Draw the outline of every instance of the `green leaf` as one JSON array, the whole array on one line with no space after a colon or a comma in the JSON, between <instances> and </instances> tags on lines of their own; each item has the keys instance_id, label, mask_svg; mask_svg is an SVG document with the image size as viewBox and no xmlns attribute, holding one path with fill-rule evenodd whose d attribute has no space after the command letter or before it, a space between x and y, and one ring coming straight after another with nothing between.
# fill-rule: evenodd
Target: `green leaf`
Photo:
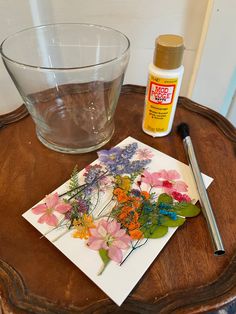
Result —
<instances>
[{"instance_id":1,"label":"green leaf","mask_svg":"<svg viewBox=\"0 0 236 314\"><path fill-rule=\"evenodd\" d=\"M174 220L167 216L163 216L160 218L160 222L162 226L172 227L176 227L180 226L184 223L186 219L182 217L180 217L178 216L176 220Z\"/></svg>"},{"instance_id":2,"label":"green leaf","mask_svg":"<svg viewBox=\"0 0 236 314\"><path fill-rule=\"evenodd\" d=\"M173 198L169 195L165 193L163 193L159 195L158 200L158 204L162 203L171 204L172 206L173 202Z\"/></svg>"},{"instance_id":3,"label":"green leaf","mask_svg":"<svg viewBox=\"0 0 236 314\"><path fill-rule=\"evenodd\" d=\"M147 238L160 238L164 236L168 231L168 227L167 226L159 225L152 225L152 226L144 231L144 237Z\"/></svg>"},{"instance_id":4,"label":"green leaf","mask_svg":"<svg viewBox=\"0 0 236 314\"><path fill-rule=\"evenodd\" d=\"M99 252L99 254L103 262L103 265L101 271L97 274L100 275L101 275L110 261L110 259L108 255L108 251L104 249L100 249Z\"/></svg>"},{"instance_id":5,"label":"green leaf","mask_svg":"<svg viewBox=\"0 0 236 314\"><path fill-rule=\"evenodd\" d=\"M69 190L68 195L71 196L74 194L76 194L76 189L79 188L79 184L78 175L79 171L78 170L78 166L76 165L73 170L71 176L69 183Z\"/></svg>"},{"instance_id":6,"label":"green leaf","mask_svg":"<svg viewBox=\"0 0 236 314\"><path fill-rule=\"evenodd\" d=\"M200 208L195 205L191 203L182 202L177 204L176 204L173 209L177 214L186 217L192 217L197 216L200 212L201 211Z\"/></svg>"}]
</instances>

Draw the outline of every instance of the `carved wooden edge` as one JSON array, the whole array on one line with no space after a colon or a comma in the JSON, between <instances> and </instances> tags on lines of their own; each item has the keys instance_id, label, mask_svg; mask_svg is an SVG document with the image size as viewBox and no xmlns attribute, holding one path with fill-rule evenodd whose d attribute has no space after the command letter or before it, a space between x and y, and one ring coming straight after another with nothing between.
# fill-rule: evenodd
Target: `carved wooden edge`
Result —
<instances>
[{"instance_id":1,"label":"carved wooden edge","mask_svg":"<svg viewBox=\"0 0 236 314\"><path fill-rule=\"evenodd\" d=\"M156 302L145 303L129 296L121 308L122 312L129 311L136 313L196 313L200 313L216 309L226 305L235 299L236 291L236 254L232 259L228 266L218 279L213 282L206 285L194 288L190 291L187 289L170 293L155 301ZM72 306L66 307L61 306L50 301L45 298L29 293L22 278L18 272L4 261L0 260L0 281L3 297L14 314L14 309L20 309L28 312L53 314L100 313L111 313L116 311L117 307L112 301L107 298L85 307Z\"/></svg>"},{"instance_id":2,"label":"carved wooden edge","mask_svg":"<svg viewBox=\"0 0 236 314\"><path fill-rule=\"evenodd\" d=\"M221 308L236 299L236 253L224 271L215 281L203 286L192 288L190 292L188 289L172 292L153 302L152 300L146 303L129 296L120 309L124 314L127 310L138 313L200 313ZM0 259L0 297L8 304L12 311L19 309L23 310L27 312L54 314L95 313L111 313L117 311L117 306L108 298L99 301L85 307L71 306L66 307L62 305L53 303L45 298L33 294L28 291L20 274L12 267L4 261ZM200 106L204 114L209 111L213 111L210 120L217 114L212 110L199 105L185 98L181 97L180 100L181 104L188 109L201 114L202 112L198 112L198 106ZM124 85L121 92L125 94L132 93L145 93L145 87L130 85ZM234 128L227 120L223 124L224 131L229 132L228 138L235 141ZM220 114L219 120L224 119Z\"/></svg>"},{"instance_id":3,"label":"carved wooden edge","mask_svg":"<svg viewBox=\"0 0 236 314\"><path fill-rule=\"evenodd\" d=\"M0 123L3 123L5 125L18 121L27 116L29 113L25 105L23 103L22 105L13 111L2 115L0 115Z\"/></svg>"},{"instance_id":4,"label":"carved wooden edge","mask_svg":"<svg viewBox=\"0 0 236 314\"><path fill-rule=\"evenodd\" d=\"M58 314L91 313L97 309L99 305L93 305L85 307L87 308L81 307L71 306L67 307L59 306L60 303L56 304L40 296L30 293L24 283L23 279L17 271L7 263L0 259L0 295L2 299L6 302L11 309L12 313L14 313L14 310L19 309L23 310L27 312L53 314ZM111 300L103 300L101 307L103 307L107 302L112 304Z\"/></svg>"},{"instance_id":5,"label":"carved wooden edge","mask_svg":"<svg viewBox=\"0 0 236 314\"><path fill-rule=\"evenodd\" d=\"M219 113L211 109L197 103L185 97L179 97L179 101L178 104L191 111L200 114L205 117L211 120L224 134L227 138L233 142L236 142L236 128L231 124L229 120L228 120L223 116Z\"/></svg>"},{"instance_id":6,"label":"carved wooden edge","mask_svg":"<svg viewBox=\"0 0 236 314\"><path fill-rule=\"evenodd\" d=\"M190 111L194 112L203 116L212 121L224 134L228 139L234 142L236 142L236 128L223 116L217 112L205 106L199 104L185 97L180 96L178 100L178 105L179 105L185 108ZM122 88L121 93L124 94L134 93L145 94L145 89L147 89L143 86L133 85L123 85Z\"/></svg>"}]
</instances>

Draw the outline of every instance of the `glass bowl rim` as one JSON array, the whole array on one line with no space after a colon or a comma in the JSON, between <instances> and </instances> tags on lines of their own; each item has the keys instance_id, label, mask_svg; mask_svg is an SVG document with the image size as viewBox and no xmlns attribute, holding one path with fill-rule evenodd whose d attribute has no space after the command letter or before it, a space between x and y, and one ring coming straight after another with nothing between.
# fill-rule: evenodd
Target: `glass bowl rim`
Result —
<instances>
[{"instance_id":1,"label":"glass bowl rim","mask_svg":"<svg viewBox=\"0 0 236 314\"><path fill-rule=\"evenodd\" d=\"M97 24L87 23L50 23L48 24L44 24L25 28L10 35L5 38L2 42L0 46L0 53L3 59L5 59L17 65L29 68L36 69L40 70L40 69L44 70L53 71L65 71L83 69L87 69L92 68L111 63L120 59L125 55L126 55L130 48L130 41L128 37L123 33L111 27L106 26ZM64 25L77 25L89 27L94 27L100 29L104 29L109 30L115 32L119 34L127 40L127 45L120 55L114 58L98 63L83 66L73 67L49 67L33 65L22 62L17 61L7 56L4 52L4 45L8 40L21 33L35 29L46 28L46 27L55 26L62 26Z\"/></svg>"}]
</instances>

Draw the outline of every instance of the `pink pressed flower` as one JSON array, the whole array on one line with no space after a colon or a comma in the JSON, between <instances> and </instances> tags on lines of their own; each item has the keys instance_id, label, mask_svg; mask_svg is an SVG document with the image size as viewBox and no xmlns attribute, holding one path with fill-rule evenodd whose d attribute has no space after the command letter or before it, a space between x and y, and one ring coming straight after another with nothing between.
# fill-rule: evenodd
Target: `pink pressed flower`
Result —
<instances>
[{"instance_id":1,"label":"pink pressed flower","mask_svg":"<svg viewBox=\"0 0 236 314\"><path fill-rule=\"evenodd\" d=\"M174 185L170 182L166 180L162 182L163 186L163 188L171 189L173 186Z\"/></svg>"},{"instance_id":2,"label":"pink pressed flower","mask_svg":"<svg viewBox=\"0 0 236 314\"><path fill-rule=\"evenodd\" d=\"M173 191L171 195L172 195L173 198L179 202L187 202L187 203L191 202L191 198L186 194L182 194L178 192L174 191Z\"/></svg>"},{"instance_id":3,"label":"pink pressed flower","mask_svg":"<svg viewBox=\"0 0 236 314\"><path fill-rule=\"evenodd\" d=\"M152 152L149 149L145 148L143 149L138 149L136 153L137 157L137 159L141 160L150 159L154 156Z\"/></svg>"},{"instance_id":4,"label":"pink pressed flower","mask_svg":"<svg viewBox=\"0 0 236 314\"><path fill-rule=\"evenodd\" d=\"M187 184L179 179L180 179L180 174L175 170L161 170L158 172L159 178L159 180L162 180L163 191L171 195L173 191L178 192L186 192L188 188Z\"/></svg>"},{"instance_id":5,"label":"pink pressed flower","mask_svg":"<svg viewBox=\"0 0 236 314\"><path fill-rule=\"evenodd\" d=\"M175 180L180 178L180 174L175 170L161 170L157 173L159 173L160 177L161 178L165 180Z\"/></svg>"},{"instance_id":6,"label":"pink pressed flower","mask_svg":"<svg viewBox=\"0 0 236 314\"><path fill-rule=\"evenodd\" d=\"M109 187L110 185L111 187L113 182L111 177L109 176L103 176L105 177L101 177L100 182L99 181L100 185L99 187L101 192L106 192L108 187Z\"/></svg>"},{"instance_id":7,"label":"pink pressed flower","mask_svg":"<svg viewBox=\"0 0 236 314\"><path fill-rule=\"evenodd\" d=\"M97 250L104 249L108 251L108 255L110 259L119 263L122 261L122 249L126 249L130 246L131 238L127 235L125 230L121 229L121 225L116 220L110 221L103 219L97 223L96 228L90 228L90 232L91 236L90 236L88 241L88 245L90 249Z\"/></svg>"},{"instance_id":8,"label":"pink pressed flower","mask_svg":"<svg viewBox=\"0 0 236 314\"><path fill-rule=\"evenodd\" d=\"M163 192L171 195L173 191L184 193L182 192L187 192L188 188L187 184L184 182L177 179L180 179L180 174L175 170L161 170L157 172L151 173L146 170L142 174L141 178L141 182L148 184L152 187L161 188L163 189Z\"/></svg>"},{"instance_id":9,"label":"pink pressed flower","mask_svg":"<svg viewBox=\"0 0 236 314\"><path fill-rule=\"evenodd\" d=\"M185 182L181 181L177 181L174 183L174 187L175 191L180 192L187 192L188 188L188 186Z\"/></svg>"},{"instance_id":10,"label":"pink pressed flower","mask_svg":"<svg viewBox=\"0 0 236 314\"><path fill-rule=\"evenodd\" d=\"M174 192L187 192L188 188L187 190L188 187L186 183L182 181L173 181L171 182L167 181L163 181L163 188L164 192L171 195Z\"/></svg>"},{"instance_id":11,"label":"pink pressed flower","mask_svg":"<svg viewBox=\"0 0 236 314\"><path fill-rule=\"evenodd\" d=\"M71 209L71 205L66 203L65 202L60 200L59 197L58 193L53 193L55 194L50 194L45 197L45 204L40 204L32 208L32 212L37 215L42 214L43 214L38 220L39 223L45 223L51 226L56 226L58 223L58 218L52 213L55 211L60 213L63 214L70 210Z\"/></svg>"},{"instance_id":12,"label":"pink pressed flower","mask_svg":"<svg viewBox=\"0 0 236 314\"><path fill-rule=\"evenodd\" d=\"M182 201L188 203L192 202L191 201L191 199L187 194L183 194L182 197Z\"/></svg>"},{"instance_id":13,"label":"pink pressed flower","mask_svg":"<svg viewBox=\"0 0 236 314\"><path fill-rule=\"evenodd\" d=\"M142 182L146 183L152 186L153 187L162 187L162 182L160 179L159 181L160 177L160 176L159 172L157 172L151 173L146 170L145 170L142 175L141 178Z\"/></svg>"}]
</instances>

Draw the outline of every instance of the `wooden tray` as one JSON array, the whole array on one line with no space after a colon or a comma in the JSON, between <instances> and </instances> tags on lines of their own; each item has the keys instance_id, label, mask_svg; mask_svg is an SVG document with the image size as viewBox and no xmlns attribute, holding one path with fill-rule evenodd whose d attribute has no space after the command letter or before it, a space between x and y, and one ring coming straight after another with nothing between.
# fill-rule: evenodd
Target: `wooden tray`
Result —
<instances>
[{"instance_id":1,"label":"wooden tray","mask_svg":"<svg viewBox=\"0 0 236 314\"><path fill-rule=\"evenodd\" d=\"M208 190L211 201L226 250L226 255L218 257L214 256L211 242L203 215L190 220L177 231L120 308L113 303L109 298L46 239L39 240L40 234L20 215L68 179L76 163L80 170L96 158L96 152L78 155L66 155L49 150L37 140L33 121L30 116L0 131L1 152L0 157L1 174L0 180L0 305L3 313L53 313L57 314L90 313L201 313L215 310L230 303L236 299L236 212L235 208L236 200L235 188L236 184L236 129L219 114L180 96L172 133L163 138L152 138L141 131L145 87L126 85L122 91L116 113L116 130L112 139L104 148L111 148L129 135L181 161L186 162L182 141L176 134L176 126L181 122L189 122L192 139L202 172L215 178Z\"/></svg>"}]
</instances>

